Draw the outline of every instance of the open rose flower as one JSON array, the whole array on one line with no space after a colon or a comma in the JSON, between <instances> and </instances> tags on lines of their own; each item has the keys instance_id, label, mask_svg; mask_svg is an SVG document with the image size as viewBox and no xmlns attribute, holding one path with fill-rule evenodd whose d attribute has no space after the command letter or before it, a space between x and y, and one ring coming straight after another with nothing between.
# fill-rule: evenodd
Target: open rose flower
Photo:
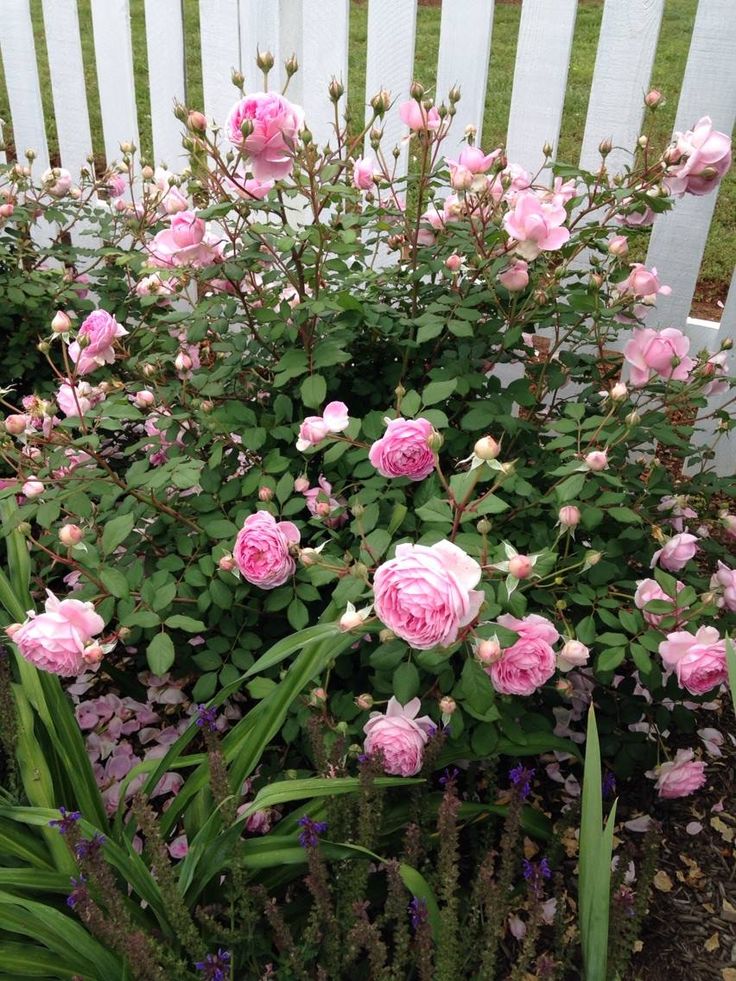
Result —
<instances>
[{"instance_id":1,"label":"open rose flower","mask_svg":"<svg viewBox=\"0 0 736 981\"><path fill-rule=\"evenodd\" d=\"M309 416L301 423L296 448L301 452L318 444L329 435L344 431L349 425L348 407L343 403L334 400L326 405L321 416Z\"/></svg>"},{"instance_id":2,"label":"open rose flower","mask_svg":"<svg viewBox=\"0 0 736 981\"><path fill-rule=\"evenodd\" d=\"M96 613L92 603L71 599L60 600L49 591L43 613L30 612L24 624L10 626L7 632L23 657L38 668L58 675L70 677L77 676L87 667L85 652L93 640L104 628L104 620Z\"/></svg>"},{"instance_id":3,"label":"open rose flower","mask_svg":"<svg viewBox=\"0 0 736 981\"><path fill-rule=\"evenodd\" d=\"M487 668L494 688L502 694L531 695L553 676L556 666L556 657L551 645L559 639L559 633L552 623L544 617L534 614L518 619L508 613L497 618L498 624L517 633L519 638L509 647L502 649L501 657Z\"/></svg>"},{"instance_id":4,"label":"open rose flower","mask_svg":"<svg viewBox=\"0 0 736 981\"><path fill-rule=\"evenodd\" d=\"M711 118L705 115L695 125L694 129L683 133L677 133L674 146L669 153L677 159L677 164L668 168L665 182L671 195L680 196L686 193L699 196L709 193L716 188L720 181L730 168L732 161L731 140L728 135L714 129Z\"/></svg>"},{"instance_id":5,"label":"open rose flower","mask_svg":"<svg viewBox=\"0 0 736 981\"><path fill-rule=\"evenodd\" d=\"M504 216L503 223L506 231L516 241L515 252L525 260L533 260L543 251L559 250L569 239L571 233L562 225L568 216L564 207L552 201L542 201L533 191L522 191L516 197L512 209Z\"/></svg>"},{"instance_id":6,"label":"open rose flower","mask_svg":"<svg viewBox=\"0 0 736 981\"><path fill-rule=\"evenodd\" d=\"M401 104L399 108L399 113L401 121L411 129L417 131L435 130L439 128L441 120L437 109L433 106L428 110L418 101L413 98Z\"/></svg>"},{"instance_id":7,"label":"open rose flower","mask_svg":"<svg viewBox=\"0 0 736 981\"><path fill-rule=\"evenodd\" d=\"M320 473L317 487L309 488L303 491L307 507L311 514L322 519L327 527L336 528L347 522L346 503L344 499L340 500L332 496L332 485Z\"/></svg>"},{"instance_id":8,"label":"open rose flower","mask_svg":"<svg viewBox=\"0 0 736 981\"><path fill-rule=\"evenodd\" d=\"M202 267L214 264L222 259L222 247L216 236L207 231L205 222L190 211L183 211L172 216L169 228L159 231L149 245L149 264L162 268L170 268L186 266Z\"/></svg>"},{"instance_id":9,"label":"open rose flower","mask_svg":"<svg viewBox=\"0 0 736 981\"><path fill-rule=\"evenodd\" d=\"M624 358L631 367L631 385L638 387L646 385L653 376L658 376L668 380L687 381L690 372L695 365L695 361L687 355L690 345L690 339L676 328L665 328L659 331L649 328L637 328L624 348Z\"/></svg>"},{"instance_id":10,"label":"open rose flower","mask_svg":"<svg viewBox=\"0 0 736 981\"><path fill-rule=\"evenodd\" d=\"M282 585L294 574L296 566L291 553L292 547L300 542L300 531L291 521L277 521L269 512L259 511L248 516L236 539L233 554L237 567L245 580L264 589L271 589Z\"/></svg>"},{"instance_id":11,"label":"open rose flower","mask_svg":"<svg viewBox=\"0 0 736 981\"><path fill-rule=\"evenodd\" d=\"M60 386L55 399L60 410L69 418L84 416L93 407L106 399L105 392L98 387L93 386L86 382L82 381L73 386L68 382L63 382Z\"/></svg>"},{"instance_id":12,"label":"open rose flower","mask_svg":"<svg viewBox=\"0 0 736 981\"><path fill-rule=\"evenodd\" d=\"M260 181L269 181L286 177L292 172L294 151L299 132L304 128L304 113L300 107L288 101L284 96L271 92L255 92L235 103L227 117L226 128L229 138L248 158L255 178ZM251 132L244 137L242 129L244 123L250 124Z\"/></svg>"},{"instance_id":13,"label":"open rose flower","mask_svg":"<svg viewBox=\"0 0 736 981\"><path fill-rule=\"evenodd\" d=\"M637 587L634 597L635 606L642 611L645 621L654 627L658 627L666 616L677 616L676 625L682 625L681 614L684 608L678 607L671 597L669 597L654 579L646 579L637 582ZM645 610L646 605L653 601L669 602L672 606L672 612L668 614L655 614ZM677 581L677 593L685 588L685 583Z\"/></svg>"},{"instance_id":14,"label":"open rose flower","mask_svg":"<svg viewBox=\"0 0 736 981\"><path fill-rule=\"evenodd\" d=\"M411 420L399 418L386 420L387 426L385 434L370 447L369 460L382 476L391 478L406 477L413 481L421 481L434 471L435 455L429 445L429 441L434 432L433 424L422 418Z\"/></svg>"},{"instance_id":15,"label":"open rose flower","mask_svg":"<svg viewBox=\"0 0 736 981\"><path fill-rule=\"evenodd\" d=\"M712 577L710 583L710 589L718 591L720 593L718 602L719 606L723 606L730 611L736 613L736 570L731 569L722 562L718 561L716 573Z\"/></svg>"},{"instance_id":16,"label":"open rose flower","mask_svg":"<svg viewBox=\"0 0 736 981\"><path fill-rule=\"evenodd\" d=\"M429 649L437 645L448 646L456 642L460 630L476 619L485 594L475 589L481 578L481 566L457 546L447 541L441 541L429 547L404 543L397 546L395 558L379 566L374 577L374 603L376 614L395 634L417 649Z\"/></svg>"},{"instance_id":17,"label":"open rose flower","mask_svg":"<svg viewBox=\"0 0 736 981\"><path fill-rule=\"evenodd\" d=\"M651 562L652 567L658 564L663 568L669 571L680 571L694 556L698 550L697 536L687 533L682 533L674 536L667 541L662 548L656 551L653 556Z\"/></svg>"},{"instance_id":18,"label":"open rose flower","mask_svg":"<svg viewBox=\"0 0 736 981\"><path fill-rule=\"evenodd\" d=\"M436 727L428 716L416 717L421 707L420 698L414 698L403 707L394 696L388 702L385 714L373 712L363 728L366 736L364 747L365 753L369 755L380 752L383 757L384 770L387 774L407 777L416 775L422 767L424 748Z\"/></svg>"},{"instance_id":19,"label":"open rose flower","mask_svg":"<svg viewBox=\"0 0 736 981\"><path fill-rule=\"evenodd\" d=\"M648 771L646 775L651 779L657 780L655 786L660 797L664 799L674 799L688 796L703 786L706 781L706 764L702 761L695 760L693 750L679 749L674 760L662 764L652 771Z\"/></svg>"},{"instance_id":20,"label":"open rose flower","mask_svg":"<svg viewBox=\"0 0 736 981\"><path fill-rule=\"evenodd\" d=\"M659 652L666 669L675 672L679 685L694 695L703 695L727 680L727 668L725 642L714 627L702 626L694 635L689 631L676 631L667 635L667 639L659 645Z\"/></svg>"},{"instance_id":21,"label":"open rose flower","mask_svg":"<svg viewBox=\"0 0 736 981\"><path fill-rule=\"evenodd\" d=\"M96 310L87 316L80 326L76 340L69 345L69 356L76 366L78 374L89 374L101 365L115 363L114 340L128 333L106 310Z\"/></svg>"},{"instance_id":22,"label":"open rose flower","mask_svg":"<svg viewBox=\"0 0 736 981\"><path fill-rule=\"evenodd\" d=\"M374 182L374 176L377 172L376 162L373 158L358 158L353 161L352 180L353 186L364 191L372 190Z\"/></svg>"}]
</instances>

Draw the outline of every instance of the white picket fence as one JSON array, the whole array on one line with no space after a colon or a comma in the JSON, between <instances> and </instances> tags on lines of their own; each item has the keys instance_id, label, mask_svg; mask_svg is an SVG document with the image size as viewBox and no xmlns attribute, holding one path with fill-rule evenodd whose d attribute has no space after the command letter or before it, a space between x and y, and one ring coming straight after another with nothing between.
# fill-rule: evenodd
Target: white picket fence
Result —
<instances>
[{"instance_id":1,"label":"white picket fence","mask_svg":"<svg viewBox=\"0 0 736 981\"><path fill-rule=\"evenodd\" d=\"M333 115L325 90L333 75L347 84L348 73L350 0L199 0L204 109L210 120L222 121L234 98L231 70L239 67L251 91L263 86L255 62L256 50L270 50L277 61L270 84L281 87L284 59L295 52L301 68L290 84L289 97L303 105L316 140L329 140ZM583 167L596 167L601 139L611 138L616 148L633 146L642 126L642 98L649 85L666 0L605 0L580 161ZM558 146L578 0L523 0L506 143L509 159L535 172L542 160L541 147L546 142ZM719 323L688 318L715 205L716 194L680 201L673 213L657 218L646 263L657 267L662 281L673 286L671 297L660 297L653 325L676 325L688 331L696 348L717 349L724 336L736 340L736 274ZM674 129L686 129L701 116L709 113L718 129L731 133L736 118L736 0L699 0ZM481 139L494 13L494 0L443 0L436 91L440 100L455 84L462 94L446 153L457 150L467 123L475 124ZM41 0L61 164L75 173L91 151L90 125L76 0ZM105 150L109 161L120 157L119 143L138 140L129 0L90 0ZM171 113L174 99L186 102L183 0L144 0L154 156L175 169L183 160L179 124ZM39 171L48 166L48 152L29 0L0 0L0 45L17 149L35 148ZM400 100L407 97L414 64L417 0L368 0L366 102L382 87ZM396 111L387 118L384 138L389 146L401 142L402 130ZM625 160L625 150L615 149L608 160L612 169ZM400 162L406 167L406 144Z\"/></svg>"}]
</instances>

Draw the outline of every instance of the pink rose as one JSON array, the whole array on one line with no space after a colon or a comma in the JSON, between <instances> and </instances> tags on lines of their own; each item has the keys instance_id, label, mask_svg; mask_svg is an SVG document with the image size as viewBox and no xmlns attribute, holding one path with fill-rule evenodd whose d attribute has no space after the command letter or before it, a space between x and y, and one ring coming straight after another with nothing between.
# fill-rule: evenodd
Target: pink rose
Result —
<instances>
[{"instance_id":1,"label":"pink rose","mask_svg":"<svg viewBox=\"0 0 736 981\"><path fill-rule=\"evenodd\" d=\"M526 261L522 260L518 260L511 265L505 268L498 276L499 281L505 288L511 292L521 291L527 287L529 282L528 265Z\"/></svg>"},{"instance_id":2,"label":"pink rose","mask_svg":"<svg viewBox=\"0 0 736 981\"><path fill-rule=\"evenodd\" d=\"M620 293L630 293L639 298L655 298L658 293L670 293L670 288L662 285L659 281L656 268L648 269L641 263L632 263L631 271L626 279L618 284L617 288Z\"/></svg>"},{"instance_id":3,"label":"pink rose","mask_svg":"<svg viewBox=\"0 0 736 981\"><path fill-rule=\"evenodd\" d=\"M308 488L303 491L307 507L312 514L323 519L326 526L336 528L345 523L348 517L345 511L345 500L341 501L331 496L332 486L322 474L318 479L318 487Z\"/></svg>"},{"instance_id":4,"label":"pink rose","mask_svg":"<svg viewBox=\"0 0 736 981\"><path fill-rule=\"evenodd\" d=\"M413 481L421 481L434 471L435 455L428 442L434 431L432 424L423 418L413 420L399 419L387 420L387 426L385 434L371 446L369 453L370 462L382 476L391 478L398 477L406 477Z\"/></svg>"},{"instance_id":5,"label":"pink rose","mask_svg":"<svg viewBox=\"0 0 736 981\"><path fill-rule=\"evenodd\" d=\"M414 99L411 99L401 104L399 111L401 121L411 129L415 131L425 131L438 129L440 125L440 117L438 111L434 106L427 110L421 103Z\"/></svg>"},{"instance_id":6,"label":"pink rose","mask_svg":"<svg viewBox=\"0 0 736 981\"><path fill-rule=\"evenodd\" d=\"M674 536L666 542L664 546L655 552L650 563L653 568L658 563L663 568L669 571L680 571L694 556L698 550L697 537L688 533L682 533Z\"/></svg>"},{"instance_id":7,"label":"pink rose","mask_svg":"<svg viewBox=\"0 0 736 981\"><path fill-rule=\"evenodd\" d=\"M373 712L364 726L365 740L364 748L367 756L379 752L383 755L384 770L387 774L407 777L417 775L422 765L424 748L436 727L428 716L416 717L421 707L420 698L414 698L403 706L393 696L388 703L385 714Z\"/></svg>"},{"instance_id":8,"label":"pink rose","mask_svg":"<svg viewBox=\"0 0 736 981\"><path fill-rule=\"evenodd\" d=\"M343 403L335 400L326 405L321 416L310 416L305 419L300 426L296 448L301 452L321 442L326 436L344 431L349 425L348 407Z\"/></svg>"},{"instance_id":9,"label":"pink rose","mask_svg":"<svg viewBox=\"0 0 736 981\"><path fill-rule=\"evenodd\" d=\"M626 236L620 235L616 235L611 237L608 243L608 250L612 255L619 256L625 256L628 252L628 240Z\"/></svg>"},{"instance_id":10,"label":"pink rose","mask_svg":"<svg viewBox=\"0 0 736 981\"><path fill-rule=\"evenodd\" d=\"M559 639L559 633L549 620L536 614L532 614L522 619L518 619L508 613L496 618L500 625L516 632L520 636L511 646L502 650L501 658L486 669L490 675L493 686L501 694L531 695L555 673L556 657L551 645Z\"/></svg>"},{"instance_id":11,"label":"pink rose","mask_svg":"<svg viewBox=\"0 0 736 981\"><path fill-rule=\"evenodd\" d=\"M693 130L677 134L674 146L668 153L677 159L676 165L668 169L665 182L670 193L679 197L686 193L699 196L712 192L730 168L732 160L731 151L731 139L727 134L714 130L711 118L705 115L696 123Z\"/></svg>"},{"instance_id":12,"label":"pink rose","mask_svg":"<svg viewBox=\"0 0 736 981\"><path fill-rule=\"evenodd\" d=\"M269 512L259 511L254 514L249 515L236 539L233 554L241 574L248 582L265 589L271 589L282 585L295 573L295 562L291 554L291 547L300 541L300 531L291 521L277 521Z\"/></svg>"},{"instance_id":13,"label":"pink rose","mask_svg":"<svg viewBox=\"0 0 736 981\"><path fill-rule=\"evenodd\" d=\"M713 379L705 384L702 390L703 394L709 396L722 394L728 391L729 385L725 378L728 371L728 355L727 351L719 351L709 357L703 368L703 376Z\"/></svg>"},{"instance_id":14,"label":"pink rose","mask_svg":"<svg viewBox=\"0 0 736 981\"><path fill-rule=\"evenodd\" d=\"M561 227L568 216L564 207L551 201L541 201L533 191L521 191L517 195L512 208L504 217L503 222L505 230L517 243L515 247L516 253L526 260L533 260L543 251L558 250L569 240L570 233L567 228Z\"/></svg>"},{"instance_id":15,"label":"pink rose","mask_svg":"<svg viewBox=\"0 0 736 981\"><path fill-rule=\"evenodd\" d=\"M274 180L259 180L255 178L247 178L241 167L237 167L232 177L225 178L225 182L229 190L238 197L245 200L263 200L273 188L274 184Z\"/></svg>"},{"instance_id":16,"label":"pink rose","mask_svg":"<svg viewBox=\"0 0 736 981\"><path fill-rule=\"evenodd\" d=\"M71 599L60 600L48 590L44 613L30 612L25 623L8 628L8 634L24 658L41 670L68 677L79 675L86 668L85 649L91 644L92 638L101 633L104 628L104 621L95 611L92 603Z\"/></svg>"},{"instance_id":17,"label":"pink rose","mask_svg":"<svg viewBox=\"0 0 736 981\"><path fill-rule=\"evenodd\" d=\"M293 169L293 158L298 134L304 127L304 111L277 93L257 92L247 96L234 105L227 118L226 127L229 138L249 159L255 179L268 181L287 177ZM247 137L243 136L242 127L244 123L250 123L251 131Z\"/></svg>"},{"instance_id":18,"label":"pink rose","mask_svg":"<svg viewBox=\"0 0 736 981\"><path fill-rule=\"evenodd\" d=\"M624 346L624 358L631 367L631 384L639 387L647 384L654 374L668 380L687 381L690 372L695 365L695 361L687 355L690 345L690 339L676 328L665 328L659 331L652 328L636 328L631 339Z\"/></svg>"},{"instance_id":19,"label":"pink rose","mask_svg":"<svg viewBox=\"0 0 736 981\"><path fill-rule=\"evenodd\" d=\"M660 797L664 799L674 799L688 796L703 786L706 782L705 763L694 759L694 752L691 750L679 749L674 760L660 765L653 771L648 771L647 776L656 780L655 786Z\"/></svg>"},{"instance_id":20,"label":"pink rose","mask_svg":"<svg viewBox=\"0 0 736 981\"><path fill-rule=\"evenodd\" d=\"M717 570L710 580L710 590L723 590L722 594L719 599L719 606L725 606L730 612L736 612L736 570L728 568L723 562L718 561Z\"/></svg>"},{"instance_id":21,"label":"pink rose","mask_svg":"<svg viewBox=\"0 0 736 981\"><path fill-rule=\"evenodd\" d=\"M119 198L124 194L127 187L127 183L125 177L119 173L113 173L109 178L106 185L108 194L111 199Z\"/></svg>"},{"instance_id":22,"label":"pink rose","mask_svg":"<svg viewBox=\"0 0 736 981\"><path fill-rule=\"evenodd\" d=\"M574 505L566 505L561 507L558 514L559 524L562 529L574 529L579 523L581 519L581 513L578 507Z\"/></svg>"},{"instance_id":23,"label":"pink rose","mask_svg":"<svg viewBox=\"0 0 736 981\"><path fill-rule=\"evenodd\" d=\"M659 645L659 652L666 670L675 671L679 685L694 695L703 695L727 680L727 668L725 642L720 636L716 628L704 626L699 628L694 636L690 631L676 631L667 635L667 639Z\"/></svg>"},{"instance_id":24,"label":"pink rose","mask_svg":"<svg viewBox=\"0 0 736 981\"><path fill-rule=\"evenodd\" d=\"M80 326L76 340L69 345L69 355L79 374L88 374L101 365L115 363L114 340L129 333L106 311L99 309L89 314ZM83 348L79 343L83 337L88 341Z\"/></svg>"},{"instance_id":25,"label":"pink rose","mask_svg":"<svg viewBox=\"0 0 736 981\"><path fill-rule=\"evenodd\" d=\"M486 155L479 147L471 146L466 146L461 150L457 161L448 160L447 162L450 167L459 166L466 168L472 175L485 174L489 170L494 162L499 157L501 150L496 150Z\"/></svg>"},{"instance_id":26,"label":"pink rose","mask_svg":"<svg viewBox=\"0 0 736 981\"><path fill-rule=\"evenodd\" d=\"M161 193L157 205L160 212L171 215L188 210L188 202L186 196L174 182L178 178L165 168L157 167L154 173L153 188Z\"/></svg>"},{"instance_id":27,"label":"pink rose","mask_svg":"<svg viewBox=\"0 0 736 981\"><path fill-rule=\"evenodd\" d=\"M353 162L352 179L353 186L361 190L367 191L372 189L374 181L374 175L376 168L375 161L371 158L358 158Z\"/></svg>"},{"instance_id":28,"label":"pink rose","mask_svg":"<svg viewBox=\"0 0 736 981\"><path fill-rule=\"evenodd\" d=\"M580 641L573 639L568 639L559 652L557 656L556 666L563 672L567 672L577 667L585 666L588 662L590 655L589 648Z\"/></svg>"},{"instance_id":29,"label":"pink rose","mask_svg":"<svg viewBox=\"0 0 736 981\"><path fill-rule=\"evenodd\" d=\"M72 175L68 170L58 167L47 169L41 176L45 191L55 198L63 198L68 194L72 186Z\"/></svg>"},{"instance_id":30,"label":"pink rose","mask_svg":"<svg viewBox=\"0 0 736 981\"><path fill-rule=\"evenodd\" d=\"M719 515L723 526L727 534L731 537L736 538L736 515L733 515L726 512Z\"/></svg>"},{"instance_id":31,"label":"pink rose","mask_svg":"<svg viewBox=\"0 0 736 981\"><path fill-rule=\"evenodd\" d=\"M588 469L594 472L599 472L608 468L608 450L595 450L587 453L584 458L584 462Z\"/></svg>"},{"instance_id":32,"label":"pink rose","mask_svg":"<svg viewBox=\"0 0 736 981\"><path fill-rule=\"evenodd\" d=\"M61 384L55 398L56 403L65 416L69 418L86 415L90 409L105 399L105 393L97 387L93 387L87 382L81 381L75 387L66 381Z\"/></svg>"},{"instance_id":33,"label":"pink rose","mask_svg":"<svg viewBox=\"0 0 736 981\"><path fill-rule=\"evenodd\" d=\"M385 625L414 648L423 650L438 646L448 646L456 642L460 629L471 623L478 614L485 594L474 588L481 579L481 566L457 546L447 541L441 541L429 547L404 543L397 546L395 558L379 566L374 577L375 612Z\"/></svg>"},{"instance_id":34,"label":"pink rose","mask_svg":"<svg viewBox=\"0 0 736 981\"><path fill-rule=\"evenodd\" d=\"M679 627L683 621L679 615L683 608L679 608L673 598L667 595L654 578L638 581L634 599L635 606L642 611L645 621L654 627L658 627L666 616L673 616L677 618L676 623ZM656 614L646 611L644 606L653 601L660 601L672 603L672 612L668 614ZM685 588L685 584L677 580L677 593Z\"/></svg>"},{"instance_id":35,"label":"pink rose","mask_svg":"<svg viewBox=\"0 0 736 981\"><path fill-rule=\"evenodd\" d=\"M212 233L207 232L205 222L190 211L183 211L172 215L170 227L157 233L149 245L149 263L160 268L171 268L183 266L201 267L214 264L222 259L222 248L220 243Z\"/></svg>"}]
</instances>

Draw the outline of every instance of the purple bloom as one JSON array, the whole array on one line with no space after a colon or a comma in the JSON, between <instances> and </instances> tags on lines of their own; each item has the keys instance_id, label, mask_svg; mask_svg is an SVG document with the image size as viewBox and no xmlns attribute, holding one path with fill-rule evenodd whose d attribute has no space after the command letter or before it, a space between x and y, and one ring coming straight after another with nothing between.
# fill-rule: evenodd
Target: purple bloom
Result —
<instances>
[{"instance_id":1,"label":"purple bloom","mask_svg":"<svg viewBox=\"0 0 736 981\"><path fill-rule=\"evenodd\" d=\"M216 707L207 708L203 703L198 706L198 716L196 721L196 725L201 728L205 728L212 732L216 731L217 713Z\"/></svg>"},{"instance_id":2,"label":"purple bloom","mask_svg":"<svg viewBox=\"0 0 736 981\"><path fill-rule=\"evenodd\" d=\"M86 894L86 879L84 875L81 875L77 878L71 877L72 890L66 901L67 906L73 909L77 904Z\"/></svg>"},{"instance_id":3,"label":"purple bloom","mask_svg":"<svg viewBox=\"0 0 736 981\"><path fill-rule=\"evenodd\" d=\"M523 875L533 893L537 896L542 894L543 880L552 878L552 871L547 858L543 857L536 863L526 859L523 860Z\"/></svg>"},{"instance_id":4,"label":"purple bloom","mask_svg":"<svg viewBox=\"0 0 736 981\"><path fill-rule=\"evenodd\" d=\"M328 827L327 822L315 822L307 815L305 815L297 821L299 825L303 829L298 838L300 845L305 848L312 848L317 847L319 840L319 835L324 833Z\"/></svg>"},{"instance_id":5,"label":"purple bloom","mask_svg":"<svg viewBox=\"0 0 736 981\"><path fill-rule=\"evenodd\" d=\"M450 782L454 782L459 775L459 770L454 767L450 768L446 768L443 774L439 779L440 785L445 786Z\"/></svg>"},{"instance_id":6,"label":"purple bloom","mask_svg":"<svg viewBox=\"0 0 736 981\"><path fill-rule=\"evenodd\" d=\"M204 961L195 963L195 968L199 971L203 973L204 981L226 981L226 978L229 973L229 967L231 956L229 952L220 948L216 954L207 954Z\"/></svg>"},{"instance_id":7,"label":"purple bloom","mask_svg":"<svg viewBox=\"0 0 736 981\"><path fill-rule=\"evenodd\" d=\"M412 926L415 931L427 921L427 906L425 901L415 896L411 901L408 907Z\"/></svg>"},{"instance_id":8,"label":"purple bloom","mask_svg":"<svg viewBox=\"0 0 736 981\"><path fill-rule=\"evenodd\" d=\"M611 771L606 771L603 778L602 785L602 794L604 798L611 798L616 792L616 779L614 775Z\"/></svg>"},{"instance_id":9,"label":"purple bloom","mask_svg":"<svg viewBox=\"0 0 736 981\"><path fill-rule=\"evenodd\" d=\"M535 768L525 768L521 763L509 771L509 777L512 783L517 789L522 800L527 798L531 790L532 782L535 775Z\"/></svg>"},{"instance_id":10,"label":"purple bloom","mask_svg":"<svg viewBox=\"0 0 736 981\"><path fill-rule=\"evenodd\" d=\"M74 849L77 859L90 858L97 854L104 844L106 839L102 834L95 832L94 836L90 839L83 839L78 842Z\"/></svg>"},{"instance_id":11,"label":"purple bloom","mask_svg":"<svg viewBox=\"0 0 736 981\"><path fill-rule=\"evenodd\" d=\"M80 811L68 811L63 805L59 809L61 815L61 819L53 819L48 822L50 827L56 827L62 835L66 834L71 831L75 824L81 817Z\"/></svg>"}]
</instances>

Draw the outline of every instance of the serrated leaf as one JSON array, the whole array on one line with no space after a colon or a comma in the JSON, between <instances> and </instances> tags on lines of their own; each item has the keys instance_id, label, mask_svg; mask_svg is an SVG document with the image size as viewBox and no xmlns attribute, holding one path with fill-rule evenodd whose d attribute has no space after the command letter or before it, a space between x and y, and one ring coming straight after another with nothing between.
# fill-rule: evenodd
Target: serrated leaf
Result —
<instances>
[{"instance_id":1,"label":"serrated leaf","mask_svg":"<svg viewBox=\"0 0 736 981\"><path fill-rule=\"evenodd\" d=\"M422 393L422 401L424 405L430 405L444 401L454 392L457 386L457 378L444 381L436 381L432 382L425 387Z\"/></svg>"},{"instance_id":2,"label":"serrated leaf","mask_svg":"<svg viewBox=\"0 0 736 981\"><path fill-rule=\"evenodd\" d=\"M118 570L106 568L100 572L100 578L110 593L117 598L126 598L129 594L129 585L125 575Z\"/></svg>"},{"instance_id":3,"label":"serrated leaf","mask_svg":"<svg viewBox=\"0 0 736 981\"><path fill-rule=\"evenodd\" d=\"M147 661L152 672L157 675L161 675L168 671L175 659L175 652L173 642L170 636L163 632L156 635L149 644L147 650Z\"/></svg>"},{"instance_id":4,"label":"serrated leaf","mask_svg":"<svg viewBox=\"0 0 736 981\"><path fill-rule=\"evenodd\" d=\"M132 530L135 522L135 516L132 514L124 514L114 518L107 522L103 530L102 539L102 548L104 553L108 554L112 551L126 539Z\"/></svg>"}]
</instances>

